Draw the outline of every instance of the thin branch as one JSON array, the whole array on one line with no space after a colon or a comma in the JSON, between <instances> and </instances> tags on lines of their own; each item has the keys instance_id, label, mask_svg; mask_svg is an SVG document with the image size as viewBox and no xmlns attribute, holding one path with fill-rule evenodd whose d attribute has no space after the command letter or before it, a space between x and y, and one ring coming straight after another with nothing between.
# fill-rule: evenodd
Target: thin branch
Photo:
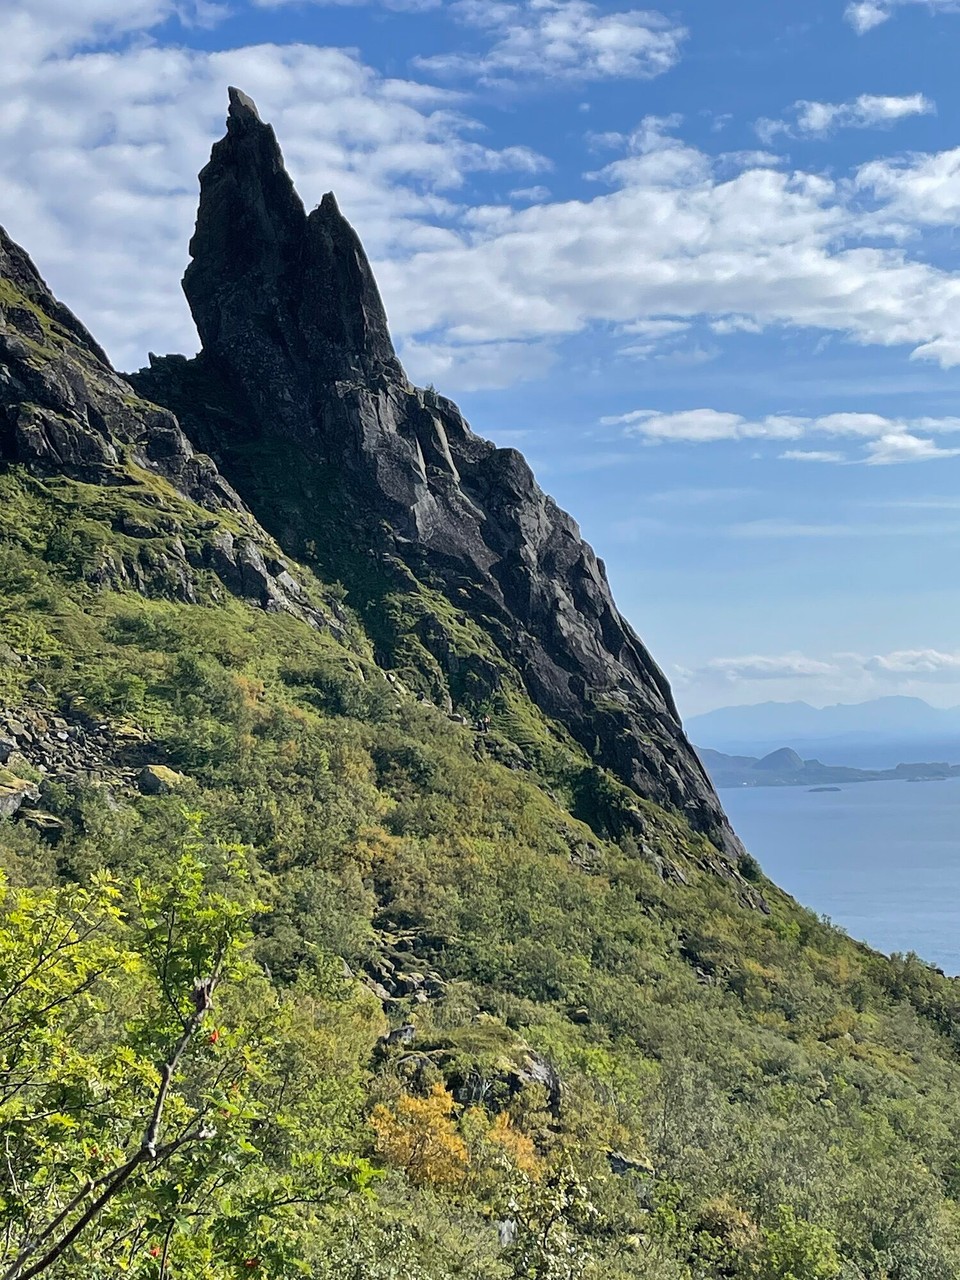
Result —
<instances>
[{"instance_id":1,"label":"thin branch","mask_svg":"<svg viewBox=\"0 0 960 1280\"><path fill-rule=\"evenodd\" d=\"M165 1280L168 1274L167 1269L170 1245L174 1228L174 1221L170 1220L165 1236L159 1271L159 1280Z\"/></svg>"},{"instance_id":2,"label":"thin branch","mask_svg":"<svg viewBox=\"0 0 960 1280\"><path fill-rule=\"evenodd\" d=\"M4 1274L4 1280L12 1280L19 1275L20 1269L33 1253L54 1233L94 1188L95 1183L87 1181L76 1195L47 1226L40 1235L28 1240L10 1268Z\"/></svg>"},{"instance_id":3,"label":"thin branch","mask_svg":"<svg viewBox=\"0 0 960 1280\"><path fill-rule=\"evenodd\" d=\"M206 1139L206 1132L189 1133L152 1152L143 1144L114 1175L112 1179L97 1198L85 1211L69 1231L34 1264L25 1270L17 1269L24 1264L20 1260L4 1275L4 1280L31 1280L53 1264L128 1181L140 1166L148 1162L160 1163L188 1143ZM58 1216L57 1225L61 1224L65 1217L93 1187L89 1186ZM42 1239L48 1238L53 1227L45 1232ZM34 1244L28 1254L36 1252L38 1245Z\"/></svg>"},{"instance_id":4,"label":"thin branch","mask_svg":"<svg viewBox=\"0 0 960 1280\"><path fill-rule=\"evenodd\" d=\"M182 1033L161 1069L161 1078L148 1123L138 1149L119 1169L111 1171L96 1182L88 1182L70 1203L44 1231L41 1236L29 1242L11 1267L4 1273L3 1280L31 1280L50 1267L73 1243L85 1228L119 1192L142 1164L160 1162L188 1143L205 1138L208 1134L202 1129L192 1134L189 1130L174 1141L158 1147L159 1133L165 1105L176 1070L189 1044L211 1006L213 994L221 978L217 968L209 979L196 981L193 989L194 1011L187 1020ZM101 1184L103 1189L62 1238L54 1244L32 1265L23 1270L25 1263L63 1224L72 1212Z\"/></svg>"}]
</instances>

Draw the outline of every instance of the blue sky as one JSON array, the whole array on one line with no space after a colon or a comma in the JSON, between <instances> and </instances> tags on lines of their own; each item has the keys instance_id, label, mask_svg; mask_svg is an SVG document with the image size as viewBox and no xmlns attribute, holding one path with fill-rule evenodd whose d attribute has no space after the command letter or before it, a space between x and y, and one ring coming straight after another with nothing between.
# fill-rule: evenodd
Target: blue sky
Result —
<instances>
[{"instance_id":1,"label":"blue sky","mask_svg":"<svg viewBox=\"0 0 960 1280\"><path fill-rule=\"evenodd\" d=\"M950 0L686 0L658 9L583 0L389 0L338 4L301 0L5 0L0 121L0 219L124 369L144 364L147 351L195 350L196 338L178 287L196 206L196 174L223 128L227 83L241 85L276 127L291 171L308 206L332 188L369 247L407 372L457 398L479 434L521 448L606 561L618 601L672 679L683 710L785 697L821 703L911 692L943 705L960 704L960 259L954 226L960 219L960 4Z\"/></svg>"}]
</instances>

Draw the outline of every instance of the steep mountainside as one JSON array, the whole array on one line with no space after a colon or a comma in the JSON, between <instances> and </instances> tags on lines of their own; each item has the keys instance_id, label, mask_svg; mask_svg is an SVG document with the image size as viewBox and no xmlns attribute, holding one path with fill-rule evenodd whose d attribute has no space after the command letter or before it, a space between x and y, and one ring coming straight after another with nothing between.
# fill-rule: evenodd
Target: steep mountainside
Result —
<instances>
[{"instance_id":1,"label":"steep mountainside","mask_svg":"<svg viewBox=\"0 0 960 1280\"><path fill-rule=\"evenodd\" d=\"M956 1280L960 1265L960 989L915 956L882 958L791 901L741 849L681 729L664 678L613 604L601 565L516 454L474 437L450 401L405 381L362 248L329 196L308 217L285 174L273 134L244 95L231 91L229 128L202 177L201 210L185 284L205 347L195 360L166 356L130 380L117 374L85 328L52 296L24 252L0 233L0 1268L4 1280L238 1280L452 1280Z\"/></svg>"},{"instance_id":2,"label":"steep mountainside","mask_svg":"<svg viewBox=\"0 0 960 1280\"><path fill-rule=\"evenodd\" d=\"M452 607L452 626L436 613L394 623L383 643L383 656L432 695L445 684L466 709L494 708L506 682L524 690L546 715L559 721L591 755L641 795L679 810L731 857L741 852L703 771L684 737L666 679L614 605L602 567L572 520L542 493L518 451L497 448L473 434L452 401L410 385L394 353L382 304L362 246L329 192L308 216L285 171L275 136L246 95L231 89L228 130L201 176L200 209L184 286L204 347L197 362L157 361L133 382L145 394L177 410L189 434L216 457L275 535L306 557L312 544L318 566L343 581L362 610L371 597L371 573L380 579L380 593L413 574L419 583L440 590ZM458 650L456 628L474 620L495 644L494 662ZM436 662L417 664L421 648ZM439 664L432 688L426 673Z\"/></svg>"}]
</instances>

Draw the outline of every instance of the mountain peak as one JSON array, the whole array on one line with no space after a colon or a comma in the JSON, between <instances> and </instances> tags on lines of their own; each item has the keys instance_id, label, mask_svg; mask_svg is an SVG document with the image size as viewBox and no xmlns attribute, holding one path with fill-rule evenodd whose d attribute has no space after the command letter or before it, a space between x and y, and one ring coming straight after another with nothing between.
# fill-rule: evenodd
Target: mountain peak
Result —
<instances>
[{"instance_id":1,"label":"mountain peak","mask_svg":"<svg viewBox=\"0 0 960 1280\"><path fill-rule=\"evenodd\" d=\"M256 104L251 97L238 88L232 86L228 87L229 106L229 119L244 121L251 118L258 123L262 123Z\"/></svg>"},{"instance_id":2,"label":"mountain peak","mask_svg":"<svg viewBox=\"0 0 960 1280\"><path fill-rule=\"evenodd\" d=\"M209 162L200 174L200 205L183 286L208 360L213 361L258 411L269 412L297 434L311 427L289 395L291 373L302 381L326 383L371 372L381 363L396 364L382 301L361 243L330 192L309 216L286 169L274 129L262 119L251 97L231 86L226 135L214 145Z\"/></svg>"},{"instance_id":3,"label":"mountain peak","mask_svg":"<svg viewBox=\"0 0 960 1280\"><path fill-rule=\"evenodd\" d=\"M281 545L294 547L346 587L377 629L379 653L410 686L473 715L490 706L513 718L514 699L529 699L560 739L573 738L590 761L586 771L605 769L632 790L617 819L642 831L645 821L636 796L678 812L735 862L742 850L681 727L668 682L614 603L604 569L572 520L540 489L522 456L477 437L449 399L411 385L396 358L377 284L362 244L330 191L308 215L287 173L275 134L240 90L231 90L227 130L200 176L200 207L184 286L204 347L196 362L160 361L134 381L144 394L181 414L193 439L216 458Z\"/></svg>"}]
</instances>

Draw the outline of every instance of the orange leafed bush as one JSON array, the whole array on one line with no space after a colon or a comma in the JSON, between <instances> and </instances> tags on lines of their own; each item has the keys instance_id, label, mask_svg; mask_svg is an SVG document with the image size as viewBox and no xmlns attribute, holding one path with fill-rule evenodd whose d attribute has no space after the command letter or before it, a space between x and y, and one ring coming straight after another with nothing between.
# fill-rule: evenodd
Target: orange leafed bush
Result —
<instances>
[{"instance_id":1,"label":"orange leafed bush","mask_svg":"<svg viewBox=\"0 0 960 1280\"><path fill-rule=\"evenodd\" d=\"M517 1170L537 1182L542 1172L542 1161L538 1156L532 1139L515 1127L509 1115L505 1112L500 1112L493 1121L486 1135L487 1141L495 1144L501 1148L511 1163Z\"/></svg>"},{"instance_id":2,"label":"orange leafed bush","mask_svg":"<svg viewBox=\"0 0 960 1280\"><path fill-rule=\"evenodd\" d=\"M376 1146L378 1153L390 1164L402 1170L414 1184L438 1187L457 1187L463 1182L469 1162L467 1147L458 1133L452 1116L454 1104L452 1095L438 1082L424 1099L404 1094L393 1109L380 1104L372 1111L371 1122L377 1137Z\"/></svg>"}]
</instances>

